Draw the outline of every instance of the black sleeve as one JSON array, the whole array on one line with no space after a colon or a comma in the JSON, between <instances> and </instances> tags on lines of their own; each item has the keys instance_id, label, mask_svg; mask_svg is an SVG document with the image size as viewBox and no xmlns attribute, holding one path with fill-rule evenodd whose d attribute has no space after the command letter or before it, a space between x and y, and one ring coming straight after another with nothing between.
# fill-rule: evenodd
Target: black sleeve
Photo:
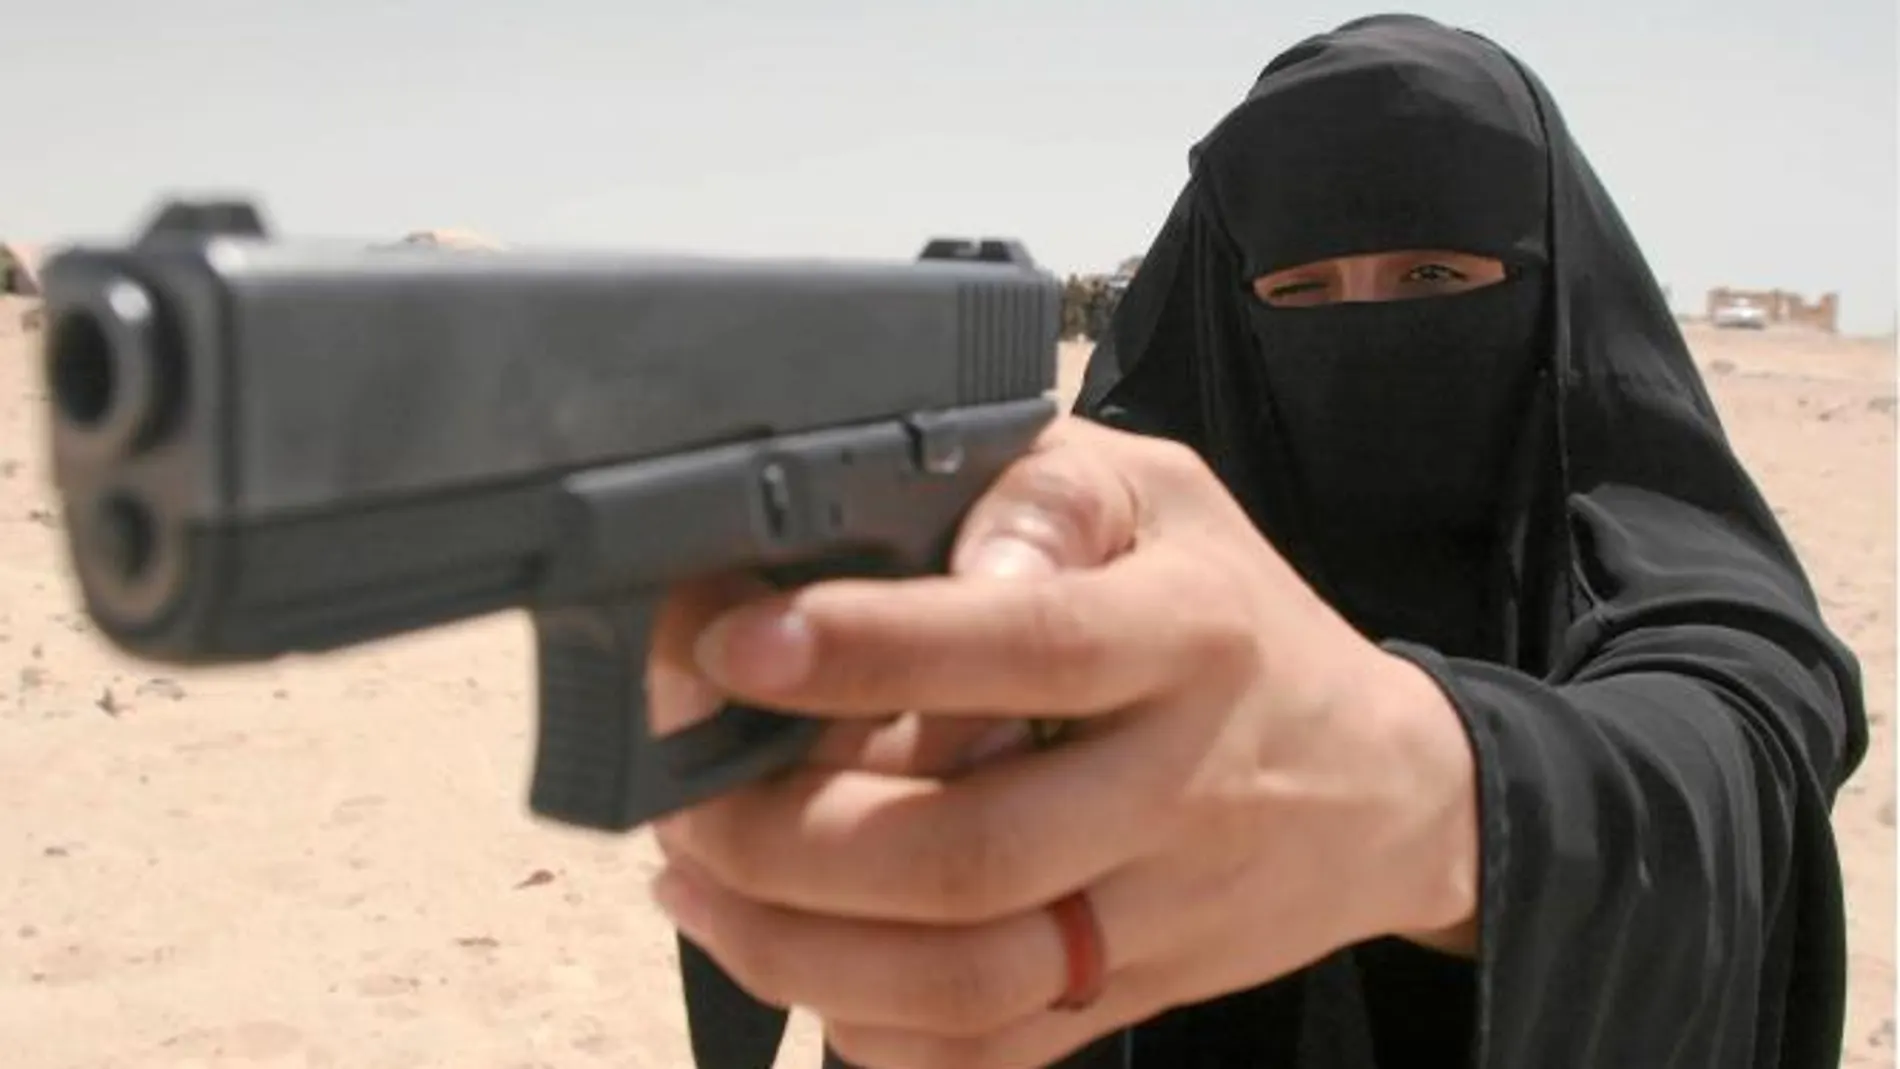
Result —
<instances>
[{"instance_id":1,"label":"black sleeve","mask_svg":"<svg viewBox=\"0 0 1900 1069\"><path fill-rule=\"evenodd\" d=\"M1544 679L1485 662L1451 659L1403 642L1387 646L1430 672L1453 701L1470 737L1479 770L1482 863L1475 1065L1484 1069L1573 1066L1819 1067L1839 1064L1845 979L1843 887L1829 815L1835 794L1859 760L1865 739L1857 663L1794 599L1775 597L1775 562L1710 543L1706 522L1685 539L1677 517L1625 512L1593 520L1618 536L1596 541L1603 573L1620 577L1606 608L1571 629L1572 663Z\"/></svg>"}]
</instances>

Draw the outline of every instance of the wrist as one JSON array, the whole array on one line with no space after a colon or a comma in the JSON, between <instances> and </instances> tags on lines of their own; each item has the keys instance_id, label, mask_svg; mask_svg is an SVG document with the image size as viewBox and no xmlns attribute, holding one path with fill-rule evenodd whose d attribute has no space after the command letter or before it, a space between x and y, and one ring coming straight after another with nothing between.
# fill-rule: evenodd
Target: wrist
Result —
<instances>
[{"instance_id":1,"label":"wrist","mask_svg":"<svg viewBox=\"0 0 1900 1069\"><path fill-rule=\"evenodd\" d=\"M1369 702L1387 779L1394 862L1380 934L1396 936L1445 953L1467 956L1475 954L1480 900L1481 847L1476 762L1464 724L1450 700L1430 674L1407 658L1380 650L1380 667L1369 675L1375 695Z\"/></svg>"}]
</instances>

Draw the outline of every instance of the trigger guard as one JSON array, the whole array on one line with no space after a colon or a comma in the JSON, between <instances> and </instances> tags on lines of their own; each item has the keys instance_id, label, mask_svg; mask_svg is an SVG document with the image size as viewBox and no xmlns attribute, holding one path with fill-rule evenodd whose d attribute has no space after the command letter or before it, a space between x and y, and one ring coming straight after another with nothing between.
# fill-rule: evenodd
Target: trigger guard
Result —
<instances>
[{"instance_id":1,"label":"trigger guard","mask_svg":"<svg viewBox=\"0 0 1900 1069\"><path fill-rule=\"evenodd\" d=\"M689 795L702 796L789 768L805 758L825 726L820 720L739 705L726 705L715 716L654 740L663 764Z\"/></svg>"}]
</instances>

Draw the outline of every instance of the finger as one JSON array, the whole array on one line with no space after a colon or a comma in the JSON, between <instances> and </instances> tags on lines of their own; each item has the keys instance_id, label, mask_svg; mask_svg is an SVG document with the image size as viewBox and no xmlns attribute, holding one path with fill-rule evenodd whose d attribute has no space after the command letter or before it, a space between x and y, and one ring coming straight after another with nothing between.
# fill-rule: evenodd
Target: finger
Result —
<instances>
[{"instance_id":1,"label":"finger","mask_svg":"<svg viewBox=\"0 0 1900 1069\"><path fill-rule=\"evenodd\" d=\"M893 775L937 777L957 776L992 758L1029 750L1034 743L1028 722L1018 719L991 717L950 718L909 714L875 734L850 767ZM843 721L839 727L851 726L856 721Z\"/></svg>"},{"instance_id":2,"label":"finger","mask_svg":"<svg viewBox=\"0 0 1900 1069\"><path fill-rule=\"evenodd\" d=\"M697 662L707 678L731 693L766 706L814 710L830 716L882 715L893 708L950 715L1087 716L1157 698L1183 682L1184 665L1198 673L1236 666L1235 657L1254 654L1251 616L1256 608L1242 604L1217 572L1175 550L1158 547L1129 553L1100 568L992 583L940 577L895 581L831 581L748 603L715 620L696 644Z\"/></svg>"},{"instance_id":3,"label":"finger","mask_svg":"<svg viewBox=\"0 0 1900 1069\"><path fill-rule=\"evenodd\" d=\"M1094 1040L1176 1006L1199 1003L1271 982L1310 965L1353 941L1356 929L1328 907L1336 890L1296 866L1284 869L1286 879L1266 881L1205 873L1200 881L1171 882L1162 917L1179 928L1139 957L1110 970L1098 1001L1078 1011L1040 1009L981 1036L826 1019L826 1043L853 1064L906 1069L1034 1069L1052 1064ZM1122 922L1117 931L1137 938L1157 917L1144 914L1132 925ZM1090 892L1098 903L1112 903L1119 892L1111 882ZM1107 936L1110 952L1127 956L1114 935ZM1117 913L1097 908L1106 928ZM1146 867L1165 873L1165 864Z\"/></svg>"},{"instance_id":4,"label":"finger","mask_svg":"<svg viewBox=\"0 0 1900 1069\"><path fill-rule=\"evenodd\" d=\"M1031 453L1010 467L965 517L953 556L953 572L999 576L1045 575L1061 568L1087 567L1111 559L1132 541L1135 511L1133 488L1102 457L1104 451L1077 444L1081 431L1074 420L1060 420L1044 433ZM701 635L731 609L773 593L761 578L743 573L727 573L674 587L655 613L648 680L669 699L667 713L702 717L716 704L697 675L693 648L721 645ZM754 677L797 673L803 620L780 618L776 640L722 659L744 662L733 666ZM669 716L656 717L655 730L671 731L684 725Z\"/></svg>"},{"instance_id":5,"label":"finger","mask_svg":"<svg viewBox=\"0 0 1900 1069\"><path fill-rule=\"evenodd\" d=\"M1002 718L926 718L912 715L865 721L849 721L830 724L806 758L808 764L821 767L856 768L908 775L950 775L990 756L1020 748L1027 742L1027 728L1021 722ZM673 591L657 611L646 681L649 714L655 735L664 735L714 715L727 699L705 679L690 659L692 637L717 615L734 604L771 592L764 582L744 575L730 575L684 585Z\"/></svg>"},{"instance_id":6,"label":"finger","mask_svg":"<svg viewBox=\"0 0 1900 1069\"><path fill-rule=\"evenodd\" d=\"M1077 429L1065 421L1043 437L1035 450L1009 467L971 509L960 529L951 569L954 574L1012 577L1045 575L1058 570L1093 567L1119 556L1134 544L1141 512L1135 488L1112 461L1112 452L1079 440Z\"/></svg>"},{"instance_id":7,"label":"finger","mask_svg":"<svg viewBox=\"0 0 1900 1069\"><path fill-rule=\"evenodd\" d=\"M695 635L722 612L747 599L769 594L773 588L758 578L742 574L729 574L684 584L674 589L655 611L646 678L648 720L655 736L659 738L713 716L727 703L727 697L704 678L692 661L691 648ZM832 723L820 736L806 760L813 765L838 768L868 767L895 773L909 772L918 759L936 757L936 752L919 753L922 743L886 738L896 717L889 720ZM932 738L939 750L948 744ZM916 735L914 726L906 734Z\"/></svg>"},{"instance_id":8,"label":"finger","mask_svg":"<svg viewBox=\"0 0 1900 1069\"><path fill-rule=\"evenodd\" d=\"M991 717L949 718L907 714L887 722L838 721L829 728L806 761L808 765L834 769L856 769L896 776L944 777L957 775L987 760L1031 748L1033 739L1026 721Z\"/></svg>"},{"instance_id":9,"label":"finger","mask_svg":"<svg viewBox=\"0 0 1900 1069\"><path fill-rule=\"evenodd\" d=\"M687 860L669 855L667 866L653 884L655 897L682 932L711 955L740 985L768 1004L799 1006L830 1022L910 1030L945 1036L978 1037L1041 1013L1066 991L1069 964L1060 928L1046 907L976 925L951 927L843 919L764 905L724 887ZM1183 885L1162 866L1150 865L1117 873L1089 893L1090 902L1103 933L1106 975L1110 978L1196 936L1194 911L1179 909Z\"/></svg>"},{"instance_id":10,"label":"finger","mask_svg":"<svg viewBox=\"0 0 1900 1069\"><path fill-rule=\"evenodd\" d=\"M1187 769L1212 732L1184 714L1167 734L1150 730L1086 736L1034 755L994 760L950 781L803 769L776 781L747 787L659 821L655 833L668 851L688 859L723 885L764 903L833 916L928 924L974 924L1039 907L1138 859L1162 852L1176 837L1174 800Z\"/></svg>"},{"instance_id":11,"label":"finger","mask_svg":"<svg viewBox=\"0 0 1900 1069\"><path fill-rule=\"evenodd\" d=\"M1034 646L1016 645L1025 658L1037 658L1045 647L1069 638L1067 613L1086 612L1087 606L1064 606L1085 594L1064 596L1065 587L1029 582L1033 592L1004 603L989 590L968 591L961 584L925 581L903 585L905 595L879 609L877 594L890 584L835 583L749 605L714 622L698 641L700 664L717 682L751 698L831 712L865 712L864 702L881 701L874 693L853 695L843 710L825 699L849 680L837 680L831 688L810 676L846 674L854 662L882 662L884 676L908 670L873 649L840 663L814 664L824 642L849 652L857 633L884 631L889 621L941 621L943 630L985 628L1015 618L1015 633L996 635L1001 640L1026 639ZM1061 423L1042 437L1034 451L1008 468L965 517L953 557L952 571L964 576L982 575L1027 581L1045 580L1060 570L1090 567L1111 560L1133 543L1138 509L1132 487L1098 451L1076 446L1076 431ZM888 634L886 643L943 663L959 651L944 646L944 634L911 632ZM952 606L926 604L959 592L964 596Z\"/></svg>"},{"instance_id":12,"label":"finger","mask_svg":"<svg viewBox=\"0 0 1900 1069\"><path fill-rule=\"evenodd\" d=\"M671 590L654 612L645 677L650 730L656 737L668 735L710 716L723 704L720 692L706 681L693 660L693 646L697 635L724 612L749 599L769 594L772 588L760 579L742 574L728 574L683 584Z\"/></svg>"},{"instance_id":13,"label":"finger","mask_svg":"<svg viewBox=\"0 0 1900 1069\"><path fill-rule=\"evenodd\" d=\"M765 1004L800 1007L824 1018L949 1035L982 1035L1036 1011L1060 994L1063 982L1060 935L1046 915L1024 914L968 929L839 919L758 904L694 873L692 867L674 858L654 882L653 895L683 934L707 952L742 987Z\"/></svg>"},{"instance_id":14,"label":"finger","mask_svg":"<svg viewBox=\"0 0 1900 1069\"><path fill-rule=\"evenodd\" d=\"M895 774L922 774L954 766L946 751L954 751L959 741L944 731L923 734L916 725L893 718L828 722L804 760L810 766L836 769L861 768ZM655 736L663 736L715 715L727 702L725 696L694 671L656 660L649 664L647 684L647 708ZM965 727L964 735L979 735L981 727Z\"/></svg>"},{"instance_id":15,"label":"finger","mask_svg":"<svg viewBox=\"0 0 1900 1069\"><path fill-rule=\"evenodd\" d=\"M1044 1010L982 1035L954 1035L826 1019L825 1044L852 1065L894 1069L1041 1069L1055 1064L1094 1042L1151 1017L1174 1004L1165 996L1166 987L1154 970L1136 969L1117 974L1097 1002L1078 1012Z\"/></svg>"}]
</instances>

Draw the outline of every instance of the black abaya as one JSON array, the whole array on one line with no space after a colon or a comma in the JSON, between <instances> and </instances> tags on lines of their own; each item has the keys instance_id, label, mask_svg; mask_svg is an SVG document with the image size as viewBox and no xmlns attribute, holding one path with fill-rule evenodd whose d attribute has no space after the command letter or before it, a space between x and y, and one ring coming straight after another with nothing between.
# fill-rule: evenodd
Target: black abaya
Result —
<instances>
[{"instance_id":1,"label":"black abaya","mask_svg":"<svg viewBox=\"0 0 1900 1069\"><path fill-rule=\"evenodd\" d=\"M1488 41L1419 18L1382 16L1306 41L1272 63L1249 96L1191 154L1192 174L1091 362L1077 412L1112 425L1183 441L1203 455L1278 548L1363 631L1429 671L1458 708L1478 764L1482 863L1478 955L1468 963L1392 940L1350 948L1292 977L1147 1021L1133 1032L1134 1069L1354 1069L1465 1065L1485 1069L1830 1067L1840 1060L1846 961L1843 890L1829 810L1867 746L1858 663L1823 623L1801 564L1730 445L1671 314L1631 235L1536 77ZM1417 301L1414 309L1328 308L1336 329L1259 307L1246 282L1264 271L1331 256L1398 248L1451 248L1498 257L1535 296L1533 320L1479 312L1482 292ZM1467 428L1484 413L1511 433L1379 442L1393 427ZM1416 357L1421 366L1367 363L1315 393L1312 374L1374 351ZM1447 346L1430 317L1443 314L1499 324ZM1380 510L1384 493L1445 506ZM1413 322L1413 327L1367 328L1359 313Z\"/></svg>"}]
</instances>

